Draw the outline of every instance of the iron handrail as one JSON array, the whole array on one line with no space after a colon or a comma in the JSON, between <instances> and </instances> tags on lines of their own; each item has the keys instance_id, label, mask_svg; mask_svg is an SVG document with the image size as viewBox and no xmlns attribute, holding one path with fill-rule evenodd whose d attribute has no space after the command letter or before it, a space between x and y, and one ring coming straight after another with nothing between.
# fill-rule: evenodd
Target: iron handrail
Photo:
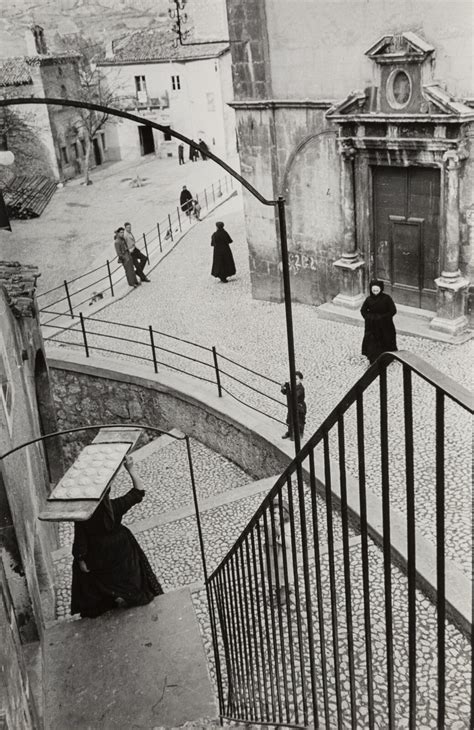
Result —
<instances>
[{"instance_id":1,"label":"iron handrail","mask_svg":"<svg viewBox=\"0 0 474 730\"><path fill-rule=\"evenodd\" d=\"M449 376L443 374L417 355L406 351L385 352L367 370L352 387L335 407L301 449L277 480L266 496L257 510L234 544L215 569L208 580L212 580L240 547L280 489L286 484L287 480L294 472L297 464L302 464L305 460L323 440L326 434L337 424L338 420L357 400L360 393L376 380L382 370L394 361L409 367L411 371L432 385L437 389L441 389L449 398L471 414L474 414L474 396L469 390L455 381Z\"/></svg>"}]
</instances>

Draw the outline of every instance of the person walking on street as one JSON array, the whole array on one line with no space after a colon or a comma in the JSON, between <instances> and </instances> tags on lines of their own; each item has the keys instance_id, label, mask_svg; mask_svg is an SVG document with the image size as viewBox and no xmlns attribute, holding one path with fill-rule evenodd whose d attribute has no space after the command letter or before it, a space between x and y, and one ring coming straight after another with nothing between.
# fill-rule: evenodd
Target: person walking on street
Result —
<instances>
[{"instance_id":1,"label":"person walking on street","mask_svg":"<svg viewBox=\"0 0 474 730\"><path fill-rule=\"evenodd\" d=\"M191 216L193 207L193 198L192 193L188 190L186 186L184 185L180 194L180 205L181 209L187 216Z\"/></svg>"},{"instance_id":2,"label":"person walking on street","mask_svg":"<svg viewBox=\"0 0 474 730\"><path fill-rule=\"evenodd\" d=\"M200 153L203 161L206 161L208 158L207 153L209 152L209 148L206 142L201 138L199 138L199 143Z\"/></svg>"},{"instance_id":3,"label":"person walking on street","mask_svg":"<svg viewBox=\"0 0 474 730\"><path fill-rule=\"evenodd\" d=\"M297 411L297 418L300 437L303 436L306 418L306 414L307 410L305 400L305 390L302 382L303 380L303 375L300 371L296 371L296 389ZM281 392L287 397L287 409L288 407L286 422L288 427L287 432L282 436L283 440L288 438L293 441L294 439L293 424L291 410L291 391L289 382L285 382L281 387Z\"/></svg>"},{"instance_id":4,"label":"person walking on street","mask_svg":"<svg viewBox=\"0 0 474 730\"><path fill-rule=\"evenodd\" d=\"M369 285L369 295L364 302L360 311L365 321L365 328L362 346L362 354L366 356L371 364L385 351L397 351L396 333L393 318L397 311L394 301L389 295L384 293L384 283L379 280L372 280Z\"/></svg>"},{"instance_id":5,"label":"person walking on street","mask_svg":"<svg viewBox=\"0 0 474 730\"><path fill-rule=\"evenodd\" d=\"M179 165L185 164L184 155L184 146L183 144L179 144L178 147L178 157Z\"/></svg>"},{"instance_id":6,"label":"person walking on street","mask_svg":"<svg viewBox=\"0 0 474 730\"><path fill-rule=\"evenodd\" d=\"M133 260L124 236L125 230L123 227L119 227L115 232L114 243L119 263L123 264L128 284L135 288L142 282L137 281L133 264Z\"/></svg>"},{"instance_id":7,"label":"person walking on street","mask_svg":"<svg viewBox=\"0 0 474 730\"><path fill-rule=\"evenodd\" d=\"M266 559L266 569L268 580L272 590L273 601L279 603L282 608L286 607L289 601L293 605L292 596L294 585L293 555L291 539L290 508L287 500L281 499L281 514L279 497L276 496L270 507L274 515L268 521L268 533L265 541ZM268 597L271 606L272 597Z\"/></svg>"},{"instance_id":8,"label":"person walking on street","mask_svg":"<svg viewBox=\"0 0 474 730\"><path fill-rule=\"evenodd\" d=\"M135 239L131 229L131 225L130 222L124 222L124 237L131 255L136 274L142 282L146 282L150 281L143 272L145 266L148 261L148 257L145 255L137 248Z\"/></svg>"},{"instance_id":9,"label":"person walking on street","mask_svg":"<svg viewBox=\"0 0 474 730\"><path fill-rule=\"evenodd\" d=\"M224 223L219 221L215 223L217 229L213 234L211 240L211 245L213 248L213 259L211 275L219 279L223 283L227 283L227 277L235 275L236 271L235 265L231 249L229 244L233 241L228 233L224 228Z\"/></svg>"},{"instance_id":10,"label":"person walking on street","mask_svg":"<svg viewBox=\"0 0 474 730\"><path fill-rule=\"evenodd\" d=\"M190 146L189 149L189 159L191 162L195 162L198 158L199 154L197 150L194 147ZM194 140L190 141L194 144L196 144Z\"/></svg>"}]
</instances>

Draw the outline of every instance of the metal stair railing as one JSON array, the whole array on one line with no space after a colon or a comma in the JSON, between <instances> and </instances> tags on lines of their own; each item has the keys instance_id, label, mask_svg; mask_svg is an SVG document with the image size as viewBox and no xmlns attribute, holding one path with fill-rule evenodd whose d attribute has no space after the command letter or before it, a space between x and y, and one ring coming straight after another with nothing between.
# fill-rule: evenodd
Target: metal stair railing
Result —
<instances>
[{"instance_id":1,"label":"metal stair railing","mask_svg":"<svg viewBox=\"0 0 474 730\"><path fill-rule=\"evenodd\" d=\"M218 666L216 670L220 718L226 720L287 727L415 728L425 725L427 713L438 728L447 727L447 677L453 682L452 659L447 650L452 625L447 624L446 567L446 499L453 477L451 468L460 446L447 437L446 420L468 418L473 411L471 393L412 353L384 353L353 386L283 472L231 549L208 579L213 637L217 644ZM417 570L417 539L430 528L436 557L436 594L425 601ZM395 563L391 537L393 500L396 490L404 492L407 539L406 563L401 571ZM370 492L378 484L382 508L382 539L376 545L368 519ZM432 475L430 500L434 505L431 527L424 507L416 503L425 484L420 468ZM356 484L359 500L358 515L348 507L348 481ZM434 656L432 665L419 653L428 644ZM462 712L469 710L469 687L466 681ZM468 639L461 633L466 642L464 657L470 652ZM456 718L470 726L469 717Z\"/></svg>"}]
</instances>

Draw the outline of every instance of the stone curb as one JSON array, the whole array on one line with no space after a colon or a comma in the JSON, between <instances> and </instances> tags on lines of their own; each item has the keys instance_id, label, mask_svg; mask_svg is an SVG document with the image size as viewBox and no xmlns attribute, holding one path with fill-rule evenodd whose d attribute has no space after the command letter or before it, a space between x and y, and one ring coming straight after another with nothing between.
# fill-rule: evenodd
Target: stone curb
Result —
<instances>
[{"instance_id":1,"label":"stone curb","mask_svg":"<svg viewBox=\"0 0 474 730\"><path fill-rule=\"evenodd\" d=\"M184 375L164 373L152 374L142 366L121 361L112 363L106 359L94 356L89 358L75 351L68 351L64 348L55 351L48 347L48 365L53 368L129 383L165 394L187 405L192 405L234 427L254 445L264 452L276 454L287 467L293 460L292 443L282 443L275 426L257 412L249 412L241 405L231 399L219 398L211 387ZM461 629L465 633L470 636L472 631L471 588L469 580L452 560L445 559L447 613ZM436 547L418 531L416 538L416 568L418 580L430 599L436 596ZM392 506L390 508L392 558L405 571L407 563L407 538L406 515ZM369 535L379 546L383 546L382 498L367 489L367 514ZM360 523L359 483L350 474L346 474L347 490L347 500L350 517L359 529ZM331 460L332 490L335 508L340 508L340 479L338 462ZM325 498L324 465L316 460L315 469L318 492ZM303 466L304 477L309 479L309 469Z\"/></svg>"}]
</instances>

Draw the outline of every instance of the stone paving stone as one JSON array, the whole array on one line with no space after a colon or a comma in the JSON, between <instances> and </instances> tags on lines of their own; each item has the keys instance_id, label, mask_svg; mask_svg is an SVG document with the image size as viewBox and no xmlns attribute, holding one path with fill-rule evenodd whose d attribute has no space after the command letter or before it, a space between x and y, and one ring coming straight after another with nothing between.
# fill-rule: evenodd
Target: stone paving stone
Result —
<instances>
[{"instance_id":1,"label":"stone paving stone","mask_svg":"<svg viewBox=\"0 0 474 730\"><path fill-rule=\"evenodd\" d=\"M153 281L146 290L134 292L134 307L126 298L105 309L97 318L131 324L152 324L159 331L172 333L207 346L216 345L218 352L279 381L287 380L286 331L283 305L251 299L245 231L239 201L234 198L189 233L154 273ZM293 310L297 365L303 371L308 407L306 436L310 435L366 369L366 360L360 354L362 330L349 324L326 321L318 318L314 307L294 303ZM471 575L471 491L470 487L472 426L470 419L458 408L448 403L446 413L447 438L446 541L447 556L458 564L467 575ZM431 390L423 381L414 377L415 490L418 528L434 542L435 530L435 504L433 430L434 407ZM388 369L391 503L404 511L406 503L404 476L404 436L402 412L401 368L394 364ZM472 343L456 346L410 336L398 336L399 347L415 353L468 388L472 385ZM223 219L234 241L233 249L238 275L225 287L210 276L210 238L216 219ZM368 487L377 493L381 490L380 468L378 396L374 385L366 394L366 450ZM213 381L211 353L197 350L184 343L174 343L171 348L180 352L181 356L159 352L163 362ZM234 396L284 421L285 407L245 388L223 373L221 382ZM280 399L279 388L220 359L220 369ZM357 455L353 412L346 417L351 436L346 439L347 469L357 477ZM89 330L122 336L131 336L124 326L88 322ZM149 358L149 346L145 337L143 346L135 343L133 353ZM209 366L188 362L181 355L197 357ZM156 345L170 348L170 341L157 336ZM61 337L75 343L80 334L72 332ZM130 358L123 346L117 345L124 354L113 357ZM101 343L92 333L90 340L92 345ZM332 451L337 459L337 447L332 439Z\"/></svg>"}]
</instances>

